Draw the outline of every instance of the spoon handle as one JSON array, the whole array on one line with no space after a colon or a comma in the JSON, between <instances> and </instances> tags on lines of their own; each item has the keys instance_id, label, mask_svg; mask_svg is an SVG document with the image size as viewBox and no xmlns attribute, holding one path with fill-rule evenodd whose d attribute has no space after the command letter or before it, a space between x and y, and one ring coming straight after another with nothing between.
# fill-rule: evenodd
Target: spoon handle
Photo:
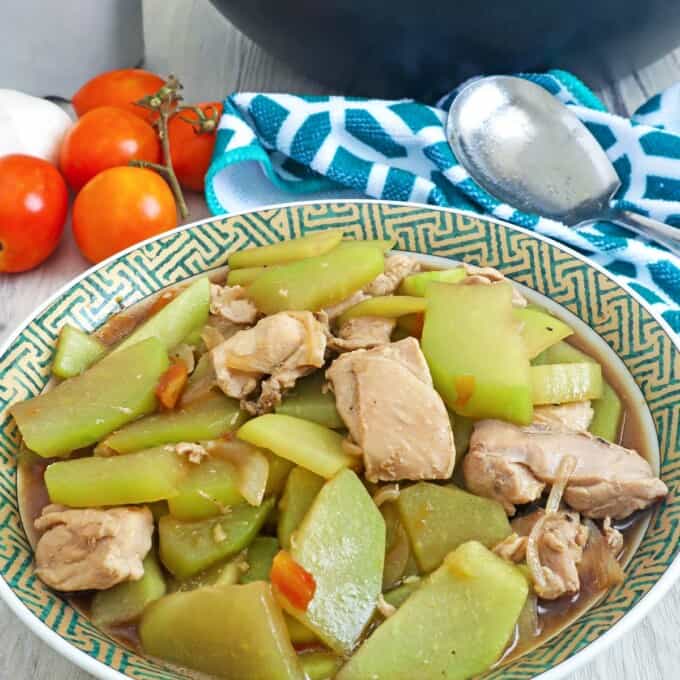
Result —
<instances>
[{"instance_id":1,"label":"spoon handle","mask_svg":"<svg viewBox=\"0 0 680 680\"><path fill-rule=\"evenodd\" d=\"M609 220L646 238L656 242L667 248L676 256L680 256L680 229L630 211L622 210L614 210L606 214L605 219Z\"/></svg>"}]
</instances>

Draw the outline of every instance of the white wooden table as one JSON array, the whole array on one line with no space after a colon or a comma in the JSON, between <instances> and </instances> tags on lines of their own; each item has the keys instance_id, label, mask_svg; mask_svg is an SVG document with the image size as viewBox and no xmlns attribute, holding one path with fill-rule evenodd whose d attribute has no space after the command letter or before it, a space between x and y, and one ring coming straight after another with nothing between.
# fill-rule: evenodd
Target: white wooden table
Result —
<instances>
[{"instance_id":1,"label":"white wooden table","mask_svg":"<svg viewBox=\"0 0 680 680\"><path fill-rule=\"evenodd\" d=\"M173 72L181 76L188 101L216 100L231 90L266 90L324 93L321 86L300 76L263 52L224 20L206 0L145 0L145 26L148 68L162 74ZM570 676L569 680L672 680L680 676L680 585L678 585L644 622L584 669ZM0 275L0 343L40 303L65 282L87 267L69 233L49 261L32 272L14 276ZM85 680L91 677L63 659L35 637L0 602L0 680ZM622 113L629 112L654 93L680 79L680 49L660 61L618 83L614 83L599 92L611 108ZM209 215L201 196L190 196L191 220Z\"/></svg>"}]
</instances>

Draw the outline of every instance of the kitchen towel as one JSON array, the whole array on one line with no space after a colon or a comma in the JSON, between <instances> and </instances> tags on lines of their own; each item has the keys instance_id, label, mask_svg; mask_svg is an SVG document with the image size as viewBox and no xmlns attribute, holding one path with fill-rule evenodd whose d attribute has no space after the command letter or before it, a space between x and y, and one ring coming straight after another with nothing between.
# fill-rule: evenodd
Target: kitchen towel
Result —
<instances>
[{"instance_id":1,"label":"kitchen towel","mask_svg":"<svg viewBox=\"0 0 680 680\"><path fill-rule=\"evenodd\" d=\"M599 222L575 231L559 222L519 211L496 200L474 182L458 162L445 138L446 113L455 95L454 91L432 107L412 100L393 101L348 97L237 93L227 97L219 127L213 160L206 178L206 199L213 214L235 212L293 200L363 197L428 204L465 209L503 219L565 243L608 269L644 298L675 331L680 333L680 260L663 249L611 223ZM521 74L543 87L569 107L585 123L614 164L622 183L613 203L680 227L680 84L646 102L630 120L608 112L602 102L577 77L560 70L542 74Z\"/></svg>"}]
</instances>

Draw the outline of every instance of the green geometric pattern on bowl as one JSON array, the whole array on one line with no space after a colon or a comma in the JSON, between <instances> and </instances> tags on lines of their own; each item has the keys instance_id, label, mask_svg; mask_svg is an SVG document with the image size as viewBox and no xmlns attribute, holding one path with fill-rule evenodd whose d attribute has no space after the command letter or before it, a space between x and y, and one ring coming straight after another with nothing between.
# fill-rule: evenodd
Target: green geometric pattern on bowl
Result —
<instances>
[{"instance_id":1,"label":"green geometric pattern on bowl","mask_svg":"<svg viewBox=\"0 0 680 680\"><path fill-rule=\"evenodd\" d=\"M40 393L47 381L57 334L64 323L72 323L92 332L113 314L169 285L225 264L230 252L331 228L341 228L358 238L398 237L398 249L496 267L508 277L560 303L596 331L623 360L648 403L659 436L661 475L671 491L667 499L655 512L642 543L626 569L626 580L599 604L547 644L507 666L491 671L484 677L507 680L528 680L564 661L604 634L648 593L677 555L680 535L680 500L677 493L680 476L680 355L668 333L638 300L598 269L534 235L472 215L432 208L373 202L338 202L294 205L203 222L170 233L118 255L75 282L39 311L0 355L0 573L18 598L38 619L78 649L131 678L167 680L183 676L147 660L110 639L61 598L43 586L35 574L31 550L20 521L16 496L16 457L19 447L18 432L7 411L12 404Z\"/></svg>"}]
</instances>

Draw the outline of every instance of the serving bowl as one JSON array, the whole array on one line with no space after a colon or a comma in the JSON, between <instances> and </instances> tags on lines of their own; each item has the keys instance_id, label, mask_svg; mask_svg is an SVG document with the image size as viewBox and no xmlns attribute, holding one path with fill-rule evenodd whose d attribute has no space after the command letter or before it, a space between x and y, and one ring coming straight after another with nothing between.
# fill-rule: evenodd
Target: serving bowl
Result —
<instances>
[{"instance_id":1,"label":"serving bowl","mask_svg":"<svg viewBox=\"0 0 680 680\"><path fill-rule=\"evenodd\" d=\"M0 352L0 595L27 626L60 653L99 678L170 680L183 676L122 646L92 625L86 617L36 578L31 550L19 517L16 489L16 457L20 444L18 431L7 411L12 404L38 394L49 380L52 354L60 327L67 321L92 332L112 315L167 286L224 265L230 252L330 228L340 228L355 238L398 238L398 250L496 267L509 278L549 300L593 330L596 342L613 350L640 400L638 405L657 437L660 475L671 490L666 500L654 510L637 552L626 567L626 582L609 592L604 600L550 641L512 663L485 674L491 680L555 679L574 669L641 619L679 576L680 501L677 482L680 477L680 348L670 329L651 313L643 300L577 254L527 230L464 212L434 207L367 201L297 203L196 222L143 242L99 264L62 288L21 326Z\"/></svg>"}]
</instances>

